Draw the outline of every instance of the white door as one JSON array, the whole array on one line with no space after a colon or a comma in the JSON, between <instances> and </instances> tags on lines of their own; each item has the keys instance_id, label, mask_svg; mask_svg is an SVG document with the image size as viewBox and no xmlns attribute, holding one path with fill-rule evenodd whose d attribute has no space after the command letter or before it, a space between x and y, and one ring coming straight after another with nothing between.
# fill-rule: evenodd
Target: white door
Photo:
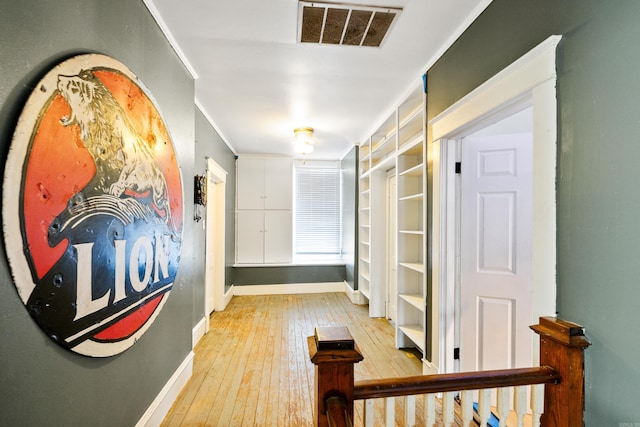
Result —
<instances>
[{"instance_id":1,"label":"white door","mask_svg":"<svg viewBox=\"0 0 640 427\"><path fill-rule=\"evenodd\" d=\"M265 160L264 170L265 172L264 179L264 208L276 210L290 210L292 205L293 171L293 161L289 158L269 158Z\"/></svg>"},{"instance_id":2,"label":"white door","mask_svg":"<svg viewBox=\"0 0 640 427\"><path fill-rule=\"evenodd\" d=\"M397 263L396 265L397 255L396 245L397 239L397 200L396 179L395 168L387 173L387 252L386 256L387 262L387 302L386 306L387 310L387 318L392 321L396 321L397 303L398 294L397 289Z\"/></svg>"},{"instance_id":3,"label":"white door","mask_svg":"<svg viewBox=\"0 0 640 427\"><path fill-rule=\"evenodd\" d=\"M460 238L460 354L462 371L498 369L532 366L533 333L528 329L533 320L532 278L532 133L495 136L467 137L462 140Z\"/></svg>"},{"instance_id":4,"label":"white door","mask_svg":"<svg viewBox=\"0 0 640 427\"><path fill-rule=\"evenodd\" d=\"M288 263L292 261L292 214L291 210L264 210L264 263Z\"/></svg>"},{"instance_id":5,"label":"white door","mask_svg":"<svg viewBox=\"0 0 640 427\"><path fill-rule=\"evenodd\" d=\"M236 250L237 254L236 259L238 263L259 264L264 262L264 210L237 210L237 237Z\"/></svg>"},{"instance_id":6,"label":"white door","mask_svg":"<svg viewBox=\"0 0 640 427\"><path fill-rule=\"evenodd\" d=\"M265 162L263 158L259 158L240 156L237 161L237 175L236 179L237 197L237 209L246 210L253 210L264 209L265 205Z\"/></svg>"},{"instance_id":7,"label":"white door","mask_svg":"<svg viewBox=\"0 0 640 427\"><path fill-rule=\"evenodd\" d=\"M216 183L212 179L208 178L206 206L205 227L205 291L206 298L205 307L205 316L207 317L214 311L215 303L215 264L214 260L216 255L215 247L216 237L216 229L215 225L216 221L215 208L216 199L214 190Z\"/></svg>"}]
</instances>

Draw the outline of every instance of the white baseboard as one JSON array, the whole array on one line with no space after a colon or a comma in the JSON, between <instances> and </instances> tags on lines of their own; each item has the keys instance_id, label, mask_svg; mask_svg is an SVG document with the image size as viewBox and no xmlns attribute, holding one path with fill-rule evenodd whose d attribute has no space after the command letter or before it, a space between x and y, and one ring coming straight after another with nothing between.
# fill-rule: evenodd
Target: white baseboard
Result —
<instances>
[{"instance_id":1,"label":"white baseboard","mask_svg":"<svg viewBox=\"0 0 640 427\"><path fill-rule=\"evenodd\" d=\"M423 375L427 375L438 374L440 373L438 367L425 359L422 359L423 366L422 367L422 371Z\"/></svg>"},{"instance_id":2,"label":"white baseboard","mask_svg":"<svg viewBox=\"0 0 640 427\"><path fill-rule=\"evenodd\" d=\"M205 334L206 332L206 321L207 321L206 317L203 317L194 327L192 331L192 350L196 345Z\"/></svg>"},{"instance_id":3,"label":"white baseboard","mask_svg":"<svg viewBox=\"0 0 640 427\"><path fill-rule=\"evenodd\" d=\"M316 293L335 292L345 292L345 287L344 282L327 282L323 283L309 283L287 284L255 285L234 286L233 291L233 295L241 296L246 295L265 295L288 294Z\"/></svg>"},{"instance_id":4,"label":"white baseboard","mask_svg":"<svg viewBox=\"0 0 640 427\"><path fill-rule=\"evenodd\" d=\"M344 291L347 295L352 303L357 305L361 305L366 303L366 301L363 295L361 294L359 290L355 290L349 286L349 285L345 280L344 285Z\"/></svg>"},{"instance_id":5,"label":"white baseboard","mask_svg":"<svg viewBox=\"0 0 640 427\"><path fill-rule=\"evenodd\" d=\"M224 310L231 300L234 295L234 290L235 286L231 285L230 289L225 293L222 299L221 304L216 305L215 310L218 311L224 311Z\"/></svg>"},{"instance_id":6,"label":"white baseboard","mask_svg":"<svg viewBox=\"0 0 640 427\"><path fill-rule=\"evenodd\" d=\"M136 425L136 427L155 427L160 425L172 406L178 395L191 377L193 370L193 362L194 354L192 350L177 369L141 418Z\"/></svg>"}]
</instances>

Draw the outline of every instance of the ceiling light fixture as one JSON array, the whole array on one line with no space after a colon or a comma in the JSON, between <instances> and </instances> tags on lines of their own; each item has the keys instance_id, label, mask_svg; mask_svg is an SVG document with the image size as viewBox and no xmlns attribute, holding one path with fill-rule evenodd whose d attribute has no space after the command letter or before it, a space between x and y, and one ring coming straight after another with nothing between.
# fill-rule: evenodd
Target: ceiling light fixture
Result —
<instances>
[{"instance_id":1,"label":"ceiling light fixture","mask_svg":"<svg viewBox=\"0 0 640 427\"><path fill-rule=\"evenodd\" d=\"M313 133L313 128L309 127L303 127L294 129L294 151L299 154L304 155L310 154L314 150L313 139L312 141Z\"/></svg>"}]
</instances>

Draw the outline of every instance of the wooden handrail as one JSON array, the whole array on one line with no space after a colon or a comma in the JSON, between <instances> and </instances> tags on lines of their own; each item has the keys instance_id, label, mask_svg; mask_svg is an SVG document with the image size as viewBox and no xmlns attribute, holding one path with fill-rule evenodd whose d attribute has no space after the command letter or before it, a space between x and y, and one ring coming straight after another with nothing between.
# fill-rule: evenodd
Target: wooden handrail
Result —
<instances>
[{"instance_id":1,"label":"wooden handrail","mask_svg":"<svg viewBox=\"0 0 640 427\"><path fill-rule=\"evenodd\" d=\"M556 370L548 366L543 367L469 372L382 379L357 381L354 385L354 400L392 397L397 396L426 394L451 391L476 390L489 388L506 387L535 384L556 383L560 380L560 376Z\"/></svg>"},{"instance_id":2,"label":"wooden handrail","mask_svg":"<svg viewBox=\"0 0 640 427\"><path fill-rule=\"evenodd\" d=\"M321 427L341 427L349 425L353 419L353 400L409 395L527 385L532 384L545 384L544 412L540 421L544 427L582 427L584 412L584 349L590 345L584 335L584 329L579 325L552 317L541 317L539 324L530 328L540 336L540 359L541 367L492 371L472 372L362 381L354 382L354 365L364 359L346 327L317 328L314 336L308 338L309 352L315 367L315 425Z\"/></svg>"}]
</instances>

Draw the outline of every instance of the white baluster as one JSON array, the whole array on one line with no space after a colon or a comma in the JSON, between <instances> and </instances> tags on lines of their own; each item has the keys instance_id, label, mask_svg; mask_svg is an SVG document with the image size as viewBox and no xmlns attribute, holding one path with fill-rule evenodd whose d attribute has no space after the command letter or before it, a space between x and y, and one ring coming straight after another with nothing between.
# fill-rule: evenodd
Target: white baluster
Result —
<instances>
[{"instance_id":1,"label":"white baluster","mask_svg":"<svg viewBox=\"0 0 640 427\"><path fill-rule=\"evenodd\" d=\"M486 426L491 414L490 408L491 398L491 389L483 389L479 391L478 408L478 414L480 418L480 426Z\"/></svg>"},{"instance_id":2,"label":"white baluster","mask_svg":"<svg viewBox=\"0 0 640 427\"><path fill-rule=\"evenodd\" d=\"M410 395L405 397L405 424L407 427L411 427L415 426L416 420L416 395Z\"/></svg>"},{"instance_id":3,"label":"white baluster","mask_svg":"<svg viewBox=\"0 0 640 427\"><path fill-rule=\"evenodd\" d=\"M395 401L394 397L389 397L384 399L384 409L385 427L395 427Z\"/></svg>"},{"instance_id":4,"label":"white baluster","mask_svg":"<svg viewBox=\"0 0 640 427\"><path fill-rule=\"evenodd\" d=\"M443 393L442 402L442 417L444 426L451 427L455 426L454 417L454 412L455 408L454 406L455 392L447 392Z\"/></svg>"},{"instance_id":5,"label":"white baluster","mask_svg":"<svg viewBox=\"0 0 640 427\"><path fill-rule=\"evenodd\" d=\"M507 426L506 422L509 415L510 409L510 388L497 388L497 409L499 420L499 427L505 427Z\"/></svg>"},{"instance_id":6,"label":"white baluster","mask_svg":"<svg viewBox=\"0 0 640 427\"><path fill-rule=\"evenodd\" d=\"M364 414L363 413L364 425L366 427L374 427L374 418L375 412L374 407L375 401L372 399L366 399L363 406Z\"/></svg>"},{"instance_id":7,"label":"white baluster","mask_svg":"<svg viewBox=\"0 0 640 427\"><path fill-rule=\"evenodd\" d=\"M433 427L436 421L436 414L435 409L436 405L435 394L425 394L424 413L425 423L426 427Z\"/></svg>"},{"instance_id":8,"label":"white baluster","mask_svg":"<svg viewBox=\"0 0 640 427\"><path fill-rule=\"evenodd\" d=\"M461 413L464 427L468 427L472 425L473 419L473 391L469 390L463 390L461 393Z\"/></svg>"},{"instance_id":9,"label":"white baluster","mask_svg":"<svg viewBox=\"0 0 640 427\"><path fill-rule=\"evenodd\" d=\"M526 403L527 399L527 386L520 386L516 387L515 386L514 406L516 414L517 423L517 427L524 427L524 417L527 411L527 407Z\"/></svg>"},{"instance_id":10,"label":"white baluster","mask_svg":"<svg viewBox=\"0 0 640 427\"><path fill-rule=\"evenodd\" d=\"M531 398L532 420L532 427L540 427L540 417L544 410L544 384L537 384L531 386Z\"/></svg>"}]
</instances>

